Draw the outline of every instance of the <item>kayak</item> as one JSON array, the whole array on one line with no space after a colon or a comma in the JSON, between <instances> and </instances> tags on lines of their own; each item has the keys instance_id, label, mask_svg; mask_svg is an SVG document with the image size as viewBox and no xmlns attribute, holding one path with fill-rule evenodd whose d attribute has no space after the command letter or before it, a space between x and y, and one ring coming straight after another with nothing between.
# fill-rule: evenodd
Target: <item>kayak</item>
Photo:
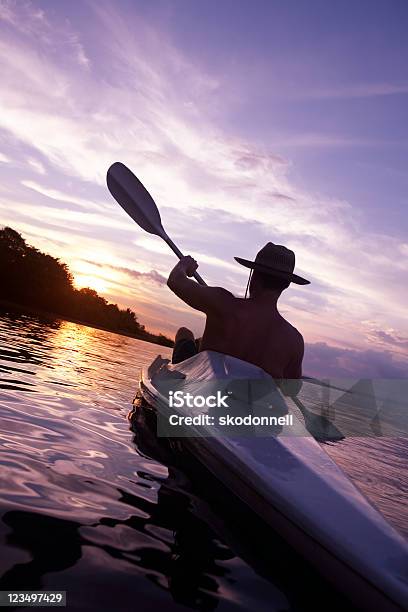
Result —
<instances>
[{"instance_id":1,"label":"kayak","mask_svg":"<svg viewBox=\"0 0 408 612\"><path fill-rule=\"evenodd\" d=\"M233 357L212 351L203 351L181 363L173 365L159 357L146 369L142 371L139 383L139 396L145 405L167 420L172 416L177 423L191 423L188 417L200 416L199 427L177 427L177 441L227 488L284 538L292 547L318 569L321 574L361 609L408 610L408 543L370 503L307 430L295 403L282 394L271 377L260 368ZM274 398L280 407L279 413L290 415L272 435L258 435L256 425L250 428L253 435L235 435L230 427L226 434L212 425L216 408L202 402L173 402L171 388L182 390L184 397L209 397L209 390L237 384L241 381L253 386L255 390L264 382L269 384Z\"/></svg>"}]
</instances>

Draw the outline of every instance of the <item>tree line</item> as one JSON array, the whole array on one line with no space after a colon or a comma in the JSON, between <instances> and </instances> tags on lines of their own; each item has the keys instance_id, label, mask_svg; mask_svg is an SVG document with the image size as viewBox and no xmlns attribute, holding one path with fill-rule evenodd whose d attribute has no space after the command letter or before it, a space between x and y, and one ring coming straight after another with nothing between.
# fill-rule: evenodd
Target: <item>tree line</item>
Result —
<instances>
[{"instance_id":1,"label":"tree line","mask_svg":"<svg viewBox=\"0 0 408 612\"><path fill-rule=\"evenodd\" d=\"M135 313L130 308L122 309L103 298L96 291L89 288L76 289L73 284L73 277L67 265L56 258L42 252L27 243L21 234L9 227L0 230L0 299L20 304L35 310L54 313L70 319L74 319L96 327L102 327L110 330L136 336L141 339L171 347L174 343L162 334L153 334L147 331L144 325L140 324Z\"/></svg>"}]
</instances>

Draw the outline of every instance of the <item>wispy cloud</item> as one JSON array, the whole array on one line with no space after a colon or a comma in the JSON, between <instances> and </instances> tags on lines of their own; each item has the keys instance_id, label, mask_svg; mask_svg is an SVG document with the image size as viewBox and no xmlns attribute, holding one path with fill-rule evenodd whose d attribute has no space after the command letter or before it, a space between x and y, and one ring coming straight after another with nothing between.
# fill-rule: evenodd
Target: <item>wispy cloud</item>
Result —
<instances>
[{"instance_id":1,"label":"wispy cloud","mask_svg":"<svg viewBox=\"0 0 408 612\"><path fill-rule=\"evenodd\" d=\"M383 345L389 349L390 347L394 349L396 353L404 354L408 356L408 336L401 334L392 328L390 328L383 330L373 328L369 333L369 337L373 342L378 343L378 341Z\"/></svg>"},{"instance_id":2,"label":"wispy cloud","mask_svg":"<svg viewBox=\"0 0 408 612\"><path fill-rule=\"evenodd\" d=\"M29 35L33 34L37 35L41 32L49 29L49 24L43 11L30 2L20 2L17 4L16 0L1 0L0 5L0 20L12 26L18 31Z\"/></svg>"},{"instance_id":3,"label":"wispy cloud","mask_svg":"<svg viewBox=\"0 0 408 612\"><path fill-rule=\"evenodd\" d=\"M94 266L104 268L104 269L109 268L114 271L124 274L132 278L150 282L160 285L165 285L168 279L155 270L151 270L148 272L144 272L137 270L129 268L118 266L114 266L107 264L101 264L97 262L88 261L86 262Z\"/></svg>"},{"instance_id":4,"label":"wispy cloud","mask_svg":"<svg viewBox=\"0 0 408 612\"><path fill-rule=\"evenodd\" d=\"M32 158L28 158L30 159L27 159L27 163L33 170L39 174L44 175L46 174L46 170L43 164L38 160Z\"/></svg>"},{"instance_id":5,"label":"wispy cloud","mask_svg":"<svg viewBox=\"0 0 408 612\"><path fill-rule=\"evenodd\" d=\"M390 147L408 147L408 141L401 140L379 139L378 140L368 137L364 138L337 134L305 132L294 135L289 135L279 138L279 136L274 139L275 146L284 151L288 149L311 148L315 149L326 148L336 149L341 148L348 148L353 149L356 147L360 148L367 147L375 147L379 148Z\"/></svg>"},{"instance_id":6,"label":"wispy cloud","mask_svg":"<svg viewBox=\"0 0 408 612\"><path fill-rule=\"evenodd\" d=\"M96 203L74 195L68 194L56 189L49 188L31 180L23 179L21 182L22 185L48 198L61 202L71 203L88 209L97 210L107 210L108 206L102 203Z\"/></svg>"},{"instance_id":7,"label":"wispy cloud","mask_svg":"<svg viewBox=\"0 0 408 612\"><path fill-rule=\"evenodd\" d=\"M408 95L408 82L401 83L395 82L379 82L375 83L353 83L348 85L336 86L325 88L315 88L309 91L302 91L297 94L300 97L306 99L317 99L321 100L328 99L341 99L366 98L383 96L404 95Z\"/></svg>"},{"instance_id":8,"label":"wispy cloud","mask_svg":"<svg viewBox=\"0 0 408 612\"><path fill-rule=\"evenodd\" d=\"M9 157L2 153L0 153L0 163L5 163L3 164L10 163L11 161L11 159Z\"/></svg>"}]
</instances>

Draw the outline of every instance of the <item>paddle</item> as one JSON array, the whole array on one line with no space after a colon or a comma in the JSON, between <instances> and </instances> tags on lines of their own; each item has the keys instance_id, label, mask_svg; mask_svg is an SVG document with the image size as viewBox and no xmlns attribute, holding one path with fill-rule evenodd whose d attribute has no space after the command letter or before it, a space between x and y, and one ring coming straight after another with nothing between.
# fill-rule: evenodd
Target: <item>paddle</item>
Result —
<instances>
[{"instance_id":1,"label":"paddle","mask_svg":"<svg viewBox=\"0 0 408 612\"><path fill-rule=\"evenodd\" d=\"M314 414L306 408L304 404L296 397L291 397L292 400L301 412L304 418L306 428L316 440L320 442L337 441L342 441L345 437L331 421L324 416Z\"/></svg>"},{"instance_id":2,"label":"paddle","mask_svg":"<svg viewBox=\"0 0 408 612\"><path fill-rule=\"evenodd\" d=\"M158 236L163 239L177 256L181 259L183 255L182 253L166 233L162 225L160 215L157 207L152 197L140 181L125 165L120 162L116 162L108 168L107 177L107 185L110 192L115 199L120 205L137 224L148 233ZM202 285L207 285L201 277L196 271L192 276Z\"/></svg>"}]
</instances>

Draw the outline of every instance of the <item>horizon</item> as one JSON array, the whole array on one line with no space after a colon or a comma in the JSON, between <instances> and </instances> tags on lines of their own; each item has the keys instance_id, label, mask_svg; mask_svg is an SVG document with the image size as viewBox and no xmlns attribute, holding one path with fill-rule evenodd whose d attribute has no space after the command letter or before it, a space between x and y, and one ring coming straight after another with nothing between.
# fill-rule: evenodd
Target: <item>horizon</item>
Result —
<instances>
[{"instance_id":1,"label":"horizon","mask_svg":"<svg viewBox=\"0 0 408 612\"><path fill-rule=\"evenodd\" d=\"M371 3L364 1L346 10L343 4L318 1L295 8L276 2L230 2L198 4L176 0L147 2L88 2L73 6L68 2L0 2L2 86L0 124L0 224L19 231L29 243L68 264L77 288L89 286L111 302L133 310L150 332L172 335L181 324L201 335L205 318L174 297L164 283L177 259L163 242L139 229L111 198L105 183L106 170L115 161L122 161L137 175L157 202L166 231L183 252L196 258L203 279L243 297L249 272L234 261L234 256L252 259L267 241L283 244L296 252L296 272L312 281L308 287L291 286L281 297L281 313L303 333L307 346L304 368L314 372L325 365L327 374L354 372L358 376L372 372L384 378L407 374L408 342L406 315L406 281L408 269L406 156L408 147L408 76L406 72L408 4L399 0Z\"/></svg>"}]
</instances>

